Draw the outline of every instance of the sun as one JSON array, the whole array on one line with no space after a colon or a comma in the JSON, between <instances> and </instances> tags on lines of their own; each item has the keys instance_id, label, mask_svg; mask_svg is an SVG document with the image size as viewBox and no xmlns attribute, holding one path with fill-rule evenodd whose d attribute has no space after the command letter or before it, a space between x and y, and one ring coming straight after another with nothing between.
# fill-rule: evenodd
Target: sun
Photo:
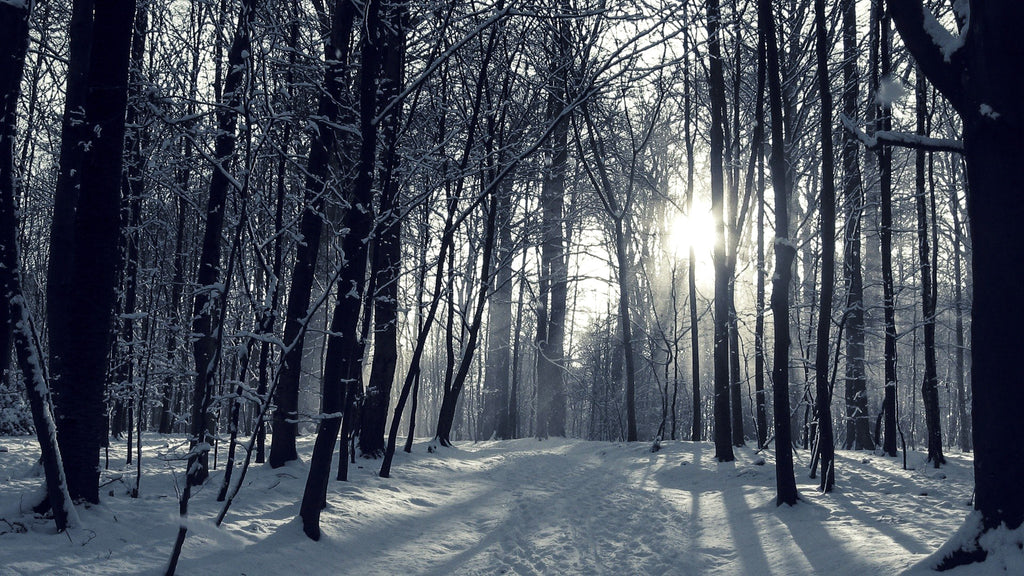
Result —
<instances>
[{"instance_id":1,"label":"sun","mask_svg":"<svg viewBox=\"0 0 1024 576\"><path fill-rule=\"evenodd\" d=\"M679 212L672 220L670 232L668 249L672 251L675 258L680 259L688 258L691 246L693 249L698 273L712 269L712 254L715 244L715 228L714 221L709 211L704 211L694 208L692 216Z\"/></svg>"}]
</instances>

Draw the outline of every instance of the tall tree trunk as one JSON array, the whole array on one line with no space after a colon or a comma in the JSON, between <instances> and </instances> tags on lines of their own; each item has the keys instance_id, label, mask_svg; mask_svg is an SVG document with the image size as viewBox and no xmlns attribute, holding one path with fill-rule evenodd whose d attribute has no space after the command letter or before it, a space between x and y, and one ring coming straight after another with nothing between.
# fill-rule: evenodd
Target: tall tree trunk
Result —
<instances>
[{"instance_id":1,"label":"tall tree trunk","mask_svg":"<svg viewBox=\"0 0 1024 576\"><path fill-rule=\"evenodd\" d=\"M82 159L86 151L84 144L89 141L85 114L89 80L89 71L93 41L93 22L94 0L74 0L69 28L69 51L58 175L54 194L50 236L50 250L47 274L47 330L49 338L49 365L59 437L74 443L75 433L68 434L64 426L65 408L74 411L74 390L70 390L63 380L65 358L74 342L69 328L71 299L74 292L73 277L75 247L74 230L82 173ZM66 403L62 397L66 389L70 397Z\"/></svg>"},{"instance_id":2,"label":"tall tree trunk","mask_svg":"<svg viewBox=\"0 0 1024 576\"><path fill-rule=\"evenodd\" d=\"M954 379L956 384L957 402L956 410L958 425L958 445L962 451L967 452L972 449L971 437L966 407L967 403L967 393L965 383L965 344L962 284L963 274L961 257L962 243L961 236L960 205L956 189L951 190L950 201L950 210L952 218L953 232L954 278L954 306L955 324L954 330L955 346L954 356L955 360L955 370Z\"/></svg>"},{"instance_id":3,"label":"tall tree trunk","mask_svg":"<svg viewBox=\"0 0 1024 576\"><path fill-rule=\"evenodd\" d=\"M883 450L889 456L897 456L897 445L898 423L897 419L898 401L895 312L895 295L892 262L892 154L890 146L880 146L878 154L881 200L881 210L880 233L885 331L884 353L885 375L885 386L883 403L884 423ZM874 19L879 27L880 57L881 75L884 80L891 73L891 45L889 16L882 14ZM879 105L877 121L879 130L889 130L891 125L891 106L885 102ZM877 0L876 10L882 11L881 1Z\"/></svg>"},{"instance_id":4,"label":"tall tree trunk","mask_svg":"<svg viewBox=\"0 0 1024 576\"><path fill-rule=\"evenodd\" d=\"M373 272L377 285L373 298L374 345L372 365L360 420L361 426L359 441L362 455L376 458L382 456L386 447L384 432L398 357L398 289L401 270L401 251L402 211L399 199L398 148L398 130L401 123L401 104L393 102L402 89L405 58L405 30L407 26L405 4L396 2L388 5L385 45L387 49L384 59L381 87L381 103L392 106L381 125L383 146L383 164L381 176L381 197L378 224L379 229L373 254Z\"/></svg>"},{"instance_id":5,"label":"tall tree trunk","mask_svg":"<svg viewBox=\"0 0 1024 576\"><path fill-rule=\"evenodd\" d=\"M202 484L208 475L208 453L212 444L212 423L208 411L213 393L213 385L220 354L219 316L227 296L221 284L221 239L237 139L236 132L238 113L247 88L245 82L251 49L250 27L255 10L254 0L244 0L241 6L234 35L228 56L228 73L225 80L221 99L223 106L219 107L216 115L218 128L213 158L215 163L210 179L205 228L202 244L192 313L193 355L197 375L192 396L190 454L188 466L188 481L193 485Z\"/></svg>"},{"instance_id":6,"label":"tall tree trunk","mask_svg":"<svg viewBox=\"0 0 1024 576\"><path fill-rule=\"evenodd\" d=\"M938 396L938 381L935 352L936 304L937 295L930 256L928 215L926 195L926 151L919 148L915 154L915 200L917 219L918 248L921 273L922 307L924 328L925 373L921 388L926 420L928 455L927 460L937 468L946 462L942 450L942 443ZM923 73L917 69L915 89L917 133L922 136L927 136L926 123L927 110L926 106L927 89Z\"/></svg>"},{"instance_id":7,"label":"tall tree trunk","mask_svg":"<svg viewBox=\"0 0 1024 576\"><path fill-rule=\"evenodd\" d=\"M276 408L272 418L273 431L269 461L270 467L277 468L298 458L296 446L299 386L306 329L312 313L310 309L312 290L323 225L322 219L326 198L340 183L330 172L330 162L337 145L337 135L332 126L339 121L343 109L346 67L356 9L351 0L339 0L335 3L330 35L325 45L326 62L324 73L325 90L319 96L317 117L322 119L314 133L307 162L305 185L305 206L300 223L300 233L304 241L296 243L296 254L286 308L284 332L285 349L282 356L278 383L275 393Z\"/></svg>"},{"instance_id":8,"label":"tall tree trunk","mask_svg":"<svg viewBox=\"0 0 1024 576\"><path fill-rule=\"evenodd\" d=\"M544 171L541 194L542 236L540 281L538 302L537 355L536 371L537 385L537 427L535 432L538 437L565 436L566 399L563 366L567 289L567 269L565 257L563 209L568 153L569 114L565 114L566 91L571 53L571 33L566 19L560 19L552 39L554 46L549 69L546 122L556 124L545 151L548 158Z\"/></svg>"},{"instance_id":9,"label":"tall tree trunk","mask_svg":"<svg viewBox=\"0 0 1024 576\"><path fill-rule=\"evenodd\" d=\"M19 248L17 243L18 215L15 197L14 147L17 122L17 105L29 41L29 22L32 3L0 3L0 294L4 303L2 312L5 317L0 329L7 333L13 329L14 346L25 389L29 400L33 423L40 446L48 502L53 512L57 530L62 531L77 522L66 480L58 442L49 387L42 362L43 356L22 289Z\"/></svg>"},{"instance_id":10,"label":"tall tree trunk","mask_svg":"<svg viewBox=\"0 0 1024 576\"><path fill-rule=\"evenodd\" d=\"M903 0L889 3L900 34L926 76L949 99L963 119L964 145L970 188L967 198L973 254L972 275L975 294L972 316L972 404L976 509L979 513L956 538L960 545L951 548L938 567L948 568L985 559L988 553L979 543L982 535L1001 526L1013 531L1024 523L1024 493L1017 487L1024 472L1024 420L1018 415L1024 400L1024 367L1010 360L1024 345L1020 324L1024 321L1024 301L1008 296L1016 293L1024 280L1020 262L1024 262L1024 201L1024 130L1024 77L1010 73L1024 57L1024 45L1019 40L1019 23L1024 21L1024 4L1007 0L971 3L970 30L964 35L962 45L944 53L934 39L938 30L925 19L930 16L920 0Z\"/></svg>"},{"instance_id":11,"label":"tall tree trunk","mask_svg":"<svg viewBox=\"0 0 1024 576\"><path fill-rule=\"evenodd\" d=\"M771 143L770 163L775 199L775 269L771 299L774 329L773 376L773 403L776 456L777 504L794 505L798 499L793 466L792 443L789 407L789 356L790 338L789 315L789 295L793 261L795 256L795 245L789 237L789 193L786 160L783 147L782 90L779 69L778 45L771 0L758 0L759 29L765 39L771 125Z\"/></svg>"},{"instance_id":12,"label":"tall tree trunk","mask_svg":"<svg viewBox=\"0 0 1024 576\"><path fill-rule=\"evenodd\" d=\"M70 294L67 322L71 344L62 362L59 428L64 455L64 462L71 498L95 503L99 501L99 450L105 435L104 391L114 306L120 229L120 193L127 99L128 65L135 2L98 2L95 8L93 30L95 34L90 60L85 115L89 135L87 148L80 167L79 201L75 216L72 284L76 289Z\"/></svg>"},{"instance_id":13,"label":"tall tree trunk","mask_svg":"<svg viewBox=\"0 0 1024 576\"><path fill-rule=\"evenodd\" d=\"M137 396L134 384L134 368L136 363L137 349L134 333L139 275L141 207L144 188L144 150L146 139L140 117L146 36L148 31L148 12L145 6L139 6L136 14L130 54L130 103L126 116L126 125L132 127L126 130L125 148L127 157L121 185L122 193L122 215L121 258L123 265L123 299L121 303L121 327L115 339L122 341L122 353L113 385L122 389L122 402L130 402L129 414L127 464L132 462L132 424Z\"/></svg>"},{"instance_id":14,"label":"tall tree trunk","mask_svg":"<svg viewBox=\"0 0 1024 576\"><path fill-rule=\"evenodd\" d=\"M486 367L479 439L484 440L492 438L511 439L509 396L511 357L513 283L512 262L514 248L511 228L512 208L512 179L508 177L497 195L498 211L496 225L498 229L496 264L493 292L488 305Z\"/></svg>"},{"instance_id":15,"label":"tall tree trunk","mask_svg":"<svg viewBox=\"0 0 1024 576\"><path fill-rule=\"evenodd\" d=\"M818 87L821 100L821 188L819 208L821 243L821 290L815 363L817 439L818 452L822 471L820 489L824 492L831 492L834 484L834 453L833 426L831 410L831 388L829 378L830 334L835 272L835 240L836 204L834 180L834 155L832 145L832 98L828 67L829 42L826 29L824 0L814 0Z\"/></svg>"},{"instance_id":16,"label":"tall tree trunk","mask_svg":"<svg viewBox=\"0 0 1024 576\"><path fill-rule=\"evenodd\" d=\"M344 267L337 281L337 301L331 322L323 381L322 412L300 509L304 533L313 540L320 540L320 511L325 507L334 446L342 426L342 416L348 414L352 391L361 386L362 347L357 330L359 321L367 266L367 248L373 220L373 181L376 157L377 131L375 121L384 35L379 3L373 2L366 6L363 24L364 35L361 51L359 94L359 123L361 139L357 172L347 200L348 207L342 225L347 231L342 241L342 250L345 255Z\"/></svg>"},{"instance_id":17,"label":"tall tree trunk","mask_svg":"<svg viewBox=\"0 0 1024 576\"><path fill-rule=\"evenodd\" d=\"M845 220L843 274L847 295L845 315L846 349L845 377L846 439L844 445L845 449L869 450L875 448L870 433L870 417L868 411L867 383L865 369L864 326L864 295L861 256L861 215L863 210L864 198L859 162L859 144L851 131L843 131L842 161L843 165L843 196ZM851 120L857 116L858 82L857 57L859 53L857 34L856 0L842 0L843 74L843 114Z\"/></svg>"},{"instance_id":18,"label":"tall tree trunk","mask_svg":"<svg viewBox=\"0 0 1024 576\"><path fill-rule=\"evenodd\" d=\"M706 4L711 98L711 187L712 215L716 228L714 255L715 276L714 301L714 389L715 458L720 462L733 461L732 438L729 401L729 307L728 303L729 283L726 258L724 207L724 121L725 93L720 34L720 10L718 0L707 0Z\"/></svg>"},{"instance_id":19,"label":"tall tree trunk","mask_svg":"<svg viewBox=\"0 0 1024 576\"><path fill-rule=\"evenodd\" d=\"M767 447L768 433L764 370L765 366L764 343L765 279L766 270L764 244L765 221L764 136L765 111L764 107L766 76L766 49L763 34L758 33L757 96L755 109L756 134L752 143L756 150L756 200L757 205L756 240L756 313L754 339L755 349L755 403L758 449Z\"/></svg>"}]
</instances>

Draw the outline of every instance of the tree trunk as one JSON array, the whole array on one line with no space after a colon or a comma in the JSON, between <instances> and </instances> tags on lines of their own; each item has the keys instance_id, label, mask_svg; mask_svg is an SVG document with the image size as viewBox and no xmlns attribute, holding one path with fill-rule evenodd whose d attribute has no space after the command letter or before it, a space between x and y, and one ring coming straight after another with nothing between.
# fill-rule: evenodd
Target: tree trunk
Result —
<instances>
[{"instance_id":1,"label":"tree trunk","mask_svg":"<svg viewBox=\"0 0 1024 576\"><path fill-rule=\"evenodd\" d=\"M75 410L75 390L70 389L63 379L65 359L74 341L69 327L71 299L75 290L73 282L74 260L76 245L74 235L75 217L82 177L82 159L86 151L84 143L88 142L86 111L86 100L89 88L89 71L93 41L94 0L74 0L69 28L69 51L58 176L54 194L50 236L50 249L47 274L47 330L49 338L49 365L58 435L72 446L79 434L67 431L65 425L65 406L70 412ZM65 402L63 398L65 390L70 398Z\"/></svg>"},{"instance_id":2,"label":"tree trunk","mask_svg":"<svg viewBox=\"0 0 1024 576\"><path fill-rule=\"evenodd\" d=\"M144 185L144 172L146 137L140 119L145 48L148 25L148 10L144 6L138 7L133 32L130 57L130 90L126 121L127 126L125 142L126 164L121 184L122 194L122 233L120 250L123 267L123 298L120 311L121 326L114 341L120 341L121 354L113 384L121 393L120 403L128 402L128 440L127 463L132 464L132 433L135 414L135 403L139 399L134 382L137 348L134 336L135 318L138 295L138 277L139 273L141 208Z\"/></svg>"},{"instance_id":3,"label":"tree trunk","mask_svg":"<svg viewBox=\"0 0 1024 576\"><path fill-rule=\"evenodd\" d=\"M766 76L766 50L764 36L758 33L757 91L758 96L755 108L756 135L752 144L756 149L756 188L757 220L755 228L756 242L756 313L754 337L755 353L755 403L758 449L767 447L768 433L764 371L765 366L764 343L765 279L766 268L764 242L765 224L764 135L765 111L764 107Z\"/></svg>"},{"instance_id":4,"label":"tree trunk","mask_svg":"<svg viewBox=\"0 0 1024 576\"><path fill-rule=\"evenodd\" d=\"M361 52L359 100L359 122L361 138L358 167L342 225L347 231L342 241L342 250L346 260L337 283L337 301L331 323L323 381L322 412L300 509L304 533L313 540L320 540L320 511L325 507L334 446L342 426L342 417L349 413L350 394L357 386L361 387L362 346L357 333L367 266L367 248L373 220L373 180L376 156L377 130L373 120L377 110L378 84L383 46L383 30L378 3L370 3L366 9L363 25L364 35Z\"/></svg>"},{"instance_id":5,"label":"tree trunk","mask_svg":"<svg viewBox=\"0 0 1024 576\"><path fill-rule=\"evenodd\" d=\"M567 288L563 210L568 154L569 115L565 114L566 88L571 52L571 34L567 20L561 19L558 24L549 70L549 80L546 119L548 124L555 122L555 127L545 151L548 158L543 174L541 195L542 237L537 339L538 350L536 367L537 389L537 437L565 436L566 397L563 367Z\"/></svg>"},{"instance_id":6,"label":"tree trunk","mask_svg":"<svg viewBox=\"0 0 1024 576\"><path fill-rule=\"evenodd\" d=\"M374 249L372 275L377 281L377 289L373 295L374 351L372 366L361 415L360 449L363 456L376 458L382 456L386 447L384 432L398 357L398 289L401 272L401 256L402 206L399 200L398 147L398 130L400 126L402 105L392 103L402 89L405 49L406 12L404 3L394 3L387 6L389 24L386 28L384 67L381 85L381 104L393 106L382 123L383 163L381 178L381 201L378 225L380 229Z\"/></svg>"},{"instance_id":7,"label":"tree trunk","mask_svg":"<svg viewBox=\"0 0 1024 576\"><path fill-rule=\"evenodd\" d=\"M865 369L864 324L864 297L861 255L861 217L864 199L859 163L859 145L853 133L844 130L842 155L843 171L843 196L845 219L843 274L847 295L845 315L846 349L845 377L846 437L844 445L845 449L868 450L875 448L871 437ZM841 7L843 14L843 112L846 117L852 119L857 115L858 90L856 8L856 0L843 0Z\"/></svg>"},{"instance_id":8,"label":"tree trunk","mask_svg":"<svg viewBox=\"0 0 1024 576\"><path fill-rule=\"evenodd\" d=\"M892 261L892 155L891 148L887 146L880 146L878 153L881 201L880 241L882 270L884 319L885 323L884 358L885 370L885 386L883 403L884 423L883 449L887 456L897 456L897 445L898 423L897 419L898 401L895 312L895 296ZM875 19L879 28L881 71L882 78L887 78L891 71L891 45L889 16L881 15ZM889 130L891 125L891 105L882 102L877 119L879 130ZM875 9L882 11L880 0Z\"/></svg>"},{"instance_id":9,"label":"tree trunk","mask_svg":"<svg viewBox=\"0 0 1024 576\"><path fill-rule=\"evenodd\" d=\"M726 258L724 208L724 123L725 91L720 36L720 10L718 0L706 1L711 101L711 187L712 215L715 225L714 269L715 273L714 306L714 389L715 458L720 462L734 461L729 401L729 307L728 303L729 283Z\"/></svg>"},{"instance_id":10,"label":"tree trunk","mask_svg":"<svg viewBox=\"0 0 1024 576\"><path fill-rule=\"evenodd\" d=\"M924 406L927 431L928 460L937 468L945 462L942 447L938 397L938 381L935 352L935 336L936 320L935 316L936 298L932 265L930 258L929 235L925 181L926 153L923 149L917 149L915 156L915 200L917 219L918 248L921 273L922 304L924 332L925 373L922 385L922 399ZM924 77L918 68L915 88L917 131L919 135L926 136L926 86Z\"/></svg>"},{"instance_id":11,"label":"tree trunk","mask_svg":"<svg viewBox=\"0 0 1024 576\"><path fill-rule=\"evenodd\" d=\"M829 379L830 337L835 271L835 213L834 160L832 130L832 97L828 71L829 44L826 29L824 0L814 0L817 67L819 95L821 99L821 190L819 208L821 243L821 290L815 363L817 440L816 444L822 470L820 488L823 492L831 492L834 485L834 446L831 407L831 388Z\"/></svg>"},{"instance_id":12,"label":"tree trunk","mask_svg":"<svg viewBox=\"0 0 1024 576\"><path fill-rule=\"evenodd\" d=\"M774 329L773 376L773 404L775 432L777 496L776 503L794 505L798 498L793 468L792 439L790 426L789 369L790 330L789 323L789 294L793 261L796 253L795 245L789 237L789 194L786 162L783 145L782 91L779 69L778 45L771 0L758 0L759 31L765 38L771 124L771 140L770 167L775 195L775 270L771 300Z\"/></svg>"},{"instance_id":13,"label":"tree trunk","mask_svg":"<svg viewBox=\"0 0 1024 576\"><path fill-rule=\"evenodd\" d=\"M5 317L0 330L12 335L18 364L30 405L33 423L40 446L48 503L53 512L57 530L61 532L77 522L66 480L58 442L49 387L42 362L43 356L22 289L19 249L17 241L18 215L15 198L14 145L17 122L17 105L29 41L29 24L31 4L0 3L0 287ZM9 348L0 351L9 356Z\"/></svg>"},{"instance_id":14,"label":"tree trunk","mask_svg":"<svg viewBox=\"0 0 1024 576\"><path fill-rule=\"evenodd\" d=\"M319 96L317 116L323 119L314 133L307 162L305 185L305 206L300 223L300 233L304 241L296 243L296 254L286 308L284 335L285 349L282 357L278 383L275 394L276 408L272 418L273 431L269 461L270 467L277 468L298 458L296 446L299 388L305 333L312 313L310 309L312 290L322 231L325 198L339 183L336 176L330 173L330 160L337 146L337 133L330 127L338 122L342 112L343 93L350 40L356 10L351 0L339 0L335 7L330 36L325 46L326 66L324 72L325 91Z\"/></svg>"},{"instance_id":15,"label":"tree trunk","mask_svg":"<svg viewBox=\"0 0 1024 576\"><path fill-rule=\"evenodd\" d=\"M74 499L97 503L99 499L99 450L104 441L105 427L104 393L114 307L120 228L120 185L122 174L129 56L135 2L99 2L95 8L93 31L95 35L91 53L85 114L90 141L80 167L79 202L75 217L72 283L74 290L70 296L67 325L72 342L62 362L59 428L70 495Z\"/></svg>"},{"instance_id":16,"label":"tree trunk","mask_svg":"<svg viewBox=\"0 0 1024 576\"><path fill-rule=\"evenodd\" d=\"M690 440L695 442L703 439L702 405L699 339L699 327L697 307L695 247L690 243L688 254L687 274L691 355L692 417ZM692 131L693 113L691 94L690 68L687 64L684 68L684 135L686 154L686 190L687 218L693 218L694 179L695 137ZM684 46L689 55L691 45L688 26L684 34Z\"/></svg>"},{"instance_id":17,"label":"tree trunk","mask_svg":"<svg viewBox=\"0 0 1024 576\"><path fill-rule=\"evenodd\" d=\"M218 127L213 158L215 162L211 176L206 214L206 224L202 244L192 313L193 355L197 375L192 396L190 454L188 468L188 481L193 485L202 484L208 475L208 453L212 444L212 423L208 411L213 393L213 385L220 354L219 316L226 298L221 280L221 239L231 179L230 172L236 149L236 132L238 112L247 88L243 82L246 77L251 48L250 27L255 10L254 0L245 0L241 5L233 40L228 56L228 73L225 79L222 95L223 105L216 114Z\"/></svg>"}]
</instances>

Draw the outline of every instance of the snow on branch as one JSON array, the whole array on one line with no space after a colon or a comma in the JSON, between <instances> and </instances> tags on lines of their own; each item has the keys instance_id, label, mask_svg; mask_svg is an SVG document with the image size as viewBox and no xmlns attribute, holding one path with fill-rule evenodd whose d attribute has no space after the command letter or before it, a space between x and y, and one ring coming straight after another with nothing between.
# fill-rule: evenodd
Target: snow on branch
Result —
<instances>
[{"instance_id":1,"label":"snow on branch","mask_svg":"<svg viewBox=\"0 0 1024 576\"><path fill-rule=\"evenodd\" d=\"M844 115L839 115L844 128L852 134L869 150L875 150L884 145L918 149L929 151L963 153L964 149L962 141L954 139L943 139L902 132L886 131L876 131L874 135L869 135L858 128L853 120Z\"/></svg>"}]
</instances>

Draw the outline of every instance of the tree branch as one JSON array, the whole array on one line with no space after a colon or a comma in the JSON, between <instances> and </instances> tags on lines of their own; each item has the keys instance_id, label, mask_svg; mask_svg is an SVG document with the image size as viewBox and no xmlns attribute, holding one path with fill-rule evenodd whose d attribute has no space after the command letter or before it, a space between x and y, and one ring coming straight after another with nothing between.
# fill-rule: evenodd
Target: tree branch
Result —
<instances>
[{"instance_id":1,"label":"tree branch","mask_svg":"<svg viewBox=\"0 0 1024 576\"><path fill-rule=\"evenodd\" d=\"M962 141L953 139L943 139L928 137L916 134L890 131L876 131L874 135L869 135L859 129L853 121L844 115L840 115L841 122L846 130L852 134L869 150L875 150L884 145L918 149L928 151L963 153L964 149Z\"/></svg>"},{"instance_id":2,"label":"tree branch","mask_svg":"<svg viewBox=\"0 0 1024 576\"><path fill-rule=\"evenodd\" d=\"M931 83L962 113L966 110L966 100L960 74L965 69L964 56L965 47L962 36L955 36L941 25L931 11L925 7L922 0L887 0L889 11L904 43Z\"/></svg>"}]
</instances>

